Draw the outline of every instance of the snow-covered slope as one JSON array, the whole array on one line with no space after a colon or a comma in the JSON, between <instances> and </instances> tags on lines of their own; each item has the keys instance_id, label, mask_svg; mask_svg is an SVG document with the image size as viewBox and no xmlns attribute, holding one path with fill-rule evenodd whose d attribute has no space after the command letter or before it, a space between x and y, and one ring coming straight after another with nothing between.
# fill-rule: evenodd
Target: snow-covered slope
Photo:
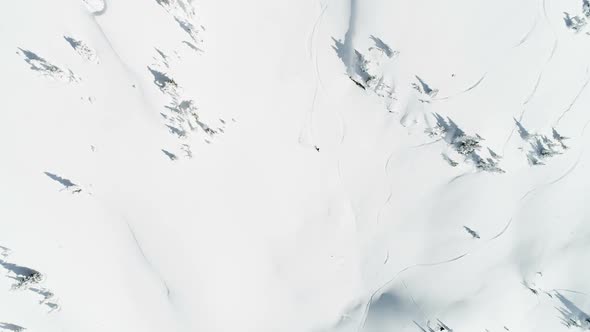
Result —
<instances>
[{"instance_id":1,"label":"snow-covered slope","mask_svg":"<svg viewBox=\"0 0 590 332\"><path fill-rule=\"evenodd\" d=\"M0 331L327 331L545 331L586 330L590 328L588 206L585 197L590 185L588 147L590 60L590 3L584 0L452 1L412 0L260 0L253 2L234 0L22 0L3 3L0 13L1 124L0 221Z\"/></svg>"}]
</instances>

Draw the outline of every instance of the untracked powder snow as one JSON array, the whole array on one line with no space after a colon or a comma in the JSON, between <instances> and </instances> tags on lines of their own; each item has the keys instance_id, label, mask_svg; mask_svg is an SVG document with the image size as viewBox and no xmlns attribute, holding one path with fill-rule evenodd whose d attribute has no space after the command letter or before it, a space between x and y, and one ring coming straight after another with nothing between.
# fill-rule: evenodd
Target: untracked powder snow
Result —
<instances>
[{"instance_id":1,"label":"untracked powder snow","mask_svg":"<svg viewBox=\"0 0 590 332\"><path fill-rule=\"evenodd\" d=\"M590 330L590 131L590 0L301 0L21 0L4 2L0 11L0 227L0 332L119 332L142 331L263 332L549 332Z\"/></svg>"}]
</instances>

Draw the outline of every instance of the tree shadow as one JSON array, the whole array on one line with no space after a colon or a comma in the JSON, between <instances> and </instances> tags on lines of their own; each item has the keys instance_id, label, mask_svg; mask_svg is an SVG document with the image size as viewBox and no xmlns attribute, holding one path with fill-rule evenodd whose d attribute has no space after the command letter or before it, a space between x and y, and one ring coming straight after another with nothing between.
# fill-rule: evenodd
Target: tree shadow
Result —
<instances>
[{"instance_id":1,"label":"tree shadow","mask_svg":"<svg viewBox=\"0 0 590 332\"><path fill-rule=\"evenodd\" d=\"M348 66L348 56L346 51L346 47L342 41L338 40L333 37L331 37L334 43L335 44L331 47L336 53L345 66Z\"/></svg>"},{"instance_id":2,"label":"tree shadow","mask_svg":"<svg viewBox=\"0 0 590 332\"><path fill-rule=\"evenodd\" d=\"M557 308L561 315L560 319L563 324L568 327L574 326L581 327L590 328L590 316L580 308L564 296L557 291L556 297L561 303L561 307Z\"/></svg>"},{"instance_id":3,"label":"tree shadow","mask_svg":"<svg viewBox=\"0 0 590 332\"><path fill-rule=\"evenodd\" d=\"M383 51L386 55L387 57L392 58L395 53L390 47L389 45L388 45L379 38L373 35L371 35L370 38L374 43L376 47Z\"/></svg>"},{"instance_id":4,"label":"tree shadow","mask_svg":"<svg viewBox=\"0 0 590 332\"><path fill-rule=\"evenodd\" d=\"M81 42L71 37L67 36L63 36L64 38L70 45L73 49L77 49L81 44Z\"/></svg>"},{"instance_id":5,"label":"tree shadow","mask_svg":"<svg viewBox=\"0 0 590 332\"><path fill-rule=\"evenodd\" d=\"M416 78L419 82L422 88L422 91L429 96L433 94L435 90L430 87L427 83L422 80L419 76L415 75Z\"/></svg>"},{"instance_id":6,"label":"tree shadow","mask_svg":"<svg viewBox=\"0 0 590 332\"><path fill-rule=\"evenodd\" d=\"M447 117L446 120L441 114L435 113L432 115L434 116L438 126L443 129L445 135L444 140L449 144L455 143L458 138L465 136L465 132L458 127L458 126L451 118Z\"/></svg>"},{"instance_id":7,"label":"tree shadow","mask_svg":"<svg viewBox=\"0 0 590 332\"><path fill-rule=\"evenodd\" d=\"M10 323L0 322L0 329L7 330L15 332L20 332L25 330L25 328L21 326L14 324Z\"/></svg>"},{"instance_id":8,"label":"tree shadow","mask_svg":"<svg viewBox=\"0 0 590 332\"><path fill-rule=\"evenodd\" d=\"M366 83L372 79L365 69L366 61L365 57L358 51L355 48L350 55L348 47L343 42L332 37L334 44L332 47L336 53L339 58L345 66L348 75L354 83L355 82L360 88L366 89ZM351 55L353 58L349 59Z\"/></svg>"},{"instance_id":9,"label":"tree shadow","mask_svg":"<svg viewBox=\"0 0 590 332\"><path fill-rule=\"evenodd\" d=\"M0 261L0 266L1 266L5 269L13 273L18 277L27 277L36 274L40 273L39 272L33 269L23 266L18 265L13 263L9 263L5 261L1 260Z\"/></svg>"},{"instance_id":10,"label":"tree shadow","mask_svg":"<svg viewBox=\"0 0 590 332\"><path fill-rule=\"evenodd\" d=\"M24 60L31 66L30 69L37 71L49 72L54 73L62 70L58 67L53 65L43 58L39 56L33 52L19 47L18 48L24 57Z\"/></svg>"},{"instance_id":11,"label":"tree shadow","mask_svg":"<svg viewBox=\"0 0 590 332\"><path fill-rule=\"evenodd\" d=\"M72 187L77 185L68 179L64 178L52 173L48 172L45 172L43 173L51 179L59 183L65 187L67 188Z\"/></svg>"},{"instance_id":12,"label":"tree shadow","mask_svg":"<svg viewBox=\"0 0 590 332\"><path fill-rule=\"evenodd\" d=\"M530 137L530 133L524 127L521 122L519 122L515 117L514 120L517 127L517 130L521 138L521 139L526 140Z\"/></svg>"},{"instance_id":13,"label":"tree shadow","mask_svg":"<svg viewBox=\"0 0 590 332\"><path fill-rule=\"evenodd\" d=\"M436 327L432 328L430 324L430 321L428 321L427 320L426 327L421 326L420 324L415 321L412 322L423 332L440 332L442 331L453 332L453 329L452 329L441 321L441 320L437 319Z\"/></svg>"},{"instance_id":14,"label":"tree shadow","mask_svg":"<svg viewBox=\"0 0 590 332\"><path fill-rule=\"evenodd\" d=\"M148 66L148 70L150 71L154 78L154 84L160 88L164 88L169 84L177 85L175 81L171 78L165 74Z\"/></svg>"},{"instance_id":15,"label":"tree shadow","mask_svg":"<svg viewBox=\"0 0 590 332\"><path fill-rule=\"evenodd\" d=\"M175 154L164 149L161 149L162 152L172 161L177 160L178 158Z\"/></svg>"}]
</instances>

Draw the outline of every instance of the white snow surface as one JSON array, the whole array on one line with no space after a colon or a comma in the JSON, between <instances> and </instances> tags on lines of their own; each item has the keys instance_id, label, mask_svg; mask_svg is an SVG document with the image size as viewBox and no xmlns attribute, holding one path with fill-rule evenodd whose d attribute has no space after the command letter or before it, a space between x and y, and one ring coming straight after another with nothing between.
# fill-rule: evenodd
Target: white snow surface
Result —
<instances>
[{"instance_id":1,"label":"white snow surface","mask_svg":"<svg viewBox=\"0 0 590 332\"><path fill-rule=\"evenodd\" d=\"M0 175L0 331L88 332L99 331L313 332L444 331L580 331L590 329L590 275L589 172L590 74L590 4L583 0L303 0L7 0L0 11L1 170Z\"/></svg>"}]
</instances>

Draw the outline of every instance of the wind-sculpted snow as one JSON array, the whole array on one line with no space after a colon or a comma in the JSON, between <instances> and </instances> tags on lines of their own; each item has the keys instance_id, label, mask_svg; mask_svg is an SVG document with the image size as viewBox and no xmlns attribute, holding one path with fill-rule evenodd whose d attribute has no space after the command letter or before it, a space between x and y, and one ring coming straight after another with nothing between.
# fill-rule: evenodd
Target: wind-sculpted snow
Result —
<instances>
[{"instance_id":1,"label":"wind-sculpted snow","mask_svg":"<svg viewBox=\"0 0 590 332\"><path fill-rule=\"evenodd\" d=\"M590 328L588 216L589 115L590 0L498 0L493 3L467 0L439 1L415 0L211 1L189 0L57 0L53 1L13 1L0 14L0 38L1 96L0 147L3 153L0 198L0 332L33 331L56 332L200 331L215 332L470 332L541 332L584 331Z\"/></svg>"},{"instance_id":2,"label":"wind-sculpted snow","mask_svg":"<svg viewBox=\"0 0 590 332\"><path fill-rule=\"evenodd\" d=\"M469 164L477 170L496 173L498 177L507 177L512 181L517 181L509 174L514 171L522 176L523 161L530 166L544 166L560 165L561 170L550 183L561 185L569 180L573 170L579 166L581 154L571 154L572 146L583 144L582 135L575 138L570 135L564 136L561 132L569 134L572 129L571 121L564 125L568 115L579 119L574 131L578 132L587 122L587 116L575 114L587 100L585 92L587 78L582 77L581 88L575 88L577 81L565 79L555 90L549 90L546 76L553 75L558 69L554 62L564 63L564 55L558 52L565 47L580 47L576 52L586 52L581 40L563 40L567 28L580 32L585 31L585 18L566 15L566 25L560 29L552 26L549 17L554 18L560 5L553 2L549 8L544 0L542 4L547 21L542 21L535 15L524 33L511 49L512 55L503 54L501 60L494 59L494 65L460 92L449 94L446 82L426 71L419 71L420 67L410 68L393 67L395 71L381 69L362 52L355 51L353 58L356 65L352 66L346 63L346 43L333 37L333 50L346 69L348 75L362 95L376 94L368 85L372 77L391 77L395 87L392 100L386 109L401 113L400 122L408 128L409 135L414 135L419 127L426 133L424 143L412 146L431 152L445 142L448 148L438 153L450 167L460 169L462 164ZM502 122L515 124L508 138L500 139L496 134L484 141L484 136L473 132L486 127L485 122L474 120L466 113L482 114L478 109L488 109L484 102L478 101L488 94L490 88L498 89L496 72L507 66L506 61L517 61L509 59L519 53L527 53L526 57L519 57L519 65L537 58L540 65L532 70L531 87L512 103L519 112L512 116L489 108L497 120L506 116ZM500 222L496 231L484 236L478 228L471 225L468 218L464 220L464 231L475 240L483 238L495 241L505 241L518 226L515 214ZM379 321L388 319L386 313L362 314L362 310L359 318L349 318L353 321L361 319L359 331L382 331L387 326L400 328L408 326L399 319L389 318L391 325L375 325ZM436 326L429 323L436 321L437 317L424 314L423 303L409 295L416 308L415 314L422 317L414 322L414 328L423 331L458 330L453 324ZM524 209L533 195L556 189L552 185L534 186L517 200L518 210ZM548 28L556 38L545 44L550 46L547 52L537 53L525 51L541 40L541 32ZM567 318L578 315L576 310L560 309L567 327L584 327L581 317ZM566 109L553 106L549 109L539 105L539 100L547 100L549 95L559 96L561 103L569 103ZM550 300L553 295L552 291L530 286L529 291L534 294L547 294ZM460 186L458 179L467 182L466 172L455 176L447 186ZM540 125L534 121L538 117L545 117L547 123L553 122L553 126L531 129ZM379 292L389 289L385 294L394 294L400 290L394 284L390 284ZM471 118L468 125L457 126L454 114L464 119ZM395 160L395 152L387 156L386 172L391 172L391 160ZM476 326L487 331L494 331L488 325L467 323L466 326ZM577 71L578 77L583 74L586 63L581 59ZM403 58L405 49L401 47L396 58L401 63L408 60ZM590 4L585 1L577 5L583 6L583 16L589 10ZM382 226L384 212L382 206L378 213L378 222ZM387 196L385 207L394 201L392 191ZM512 325L495 322L506 330L513 330ZM365 29L365 35L378 36L375 30ZM375 293L370 293L368 304L376 301ZM364 325L365 317L372 317L369 325ZM503 84L510 85L510 79L503 77ZM336 330L348 330L341 323ZM573 91L575 95L569 99L565 96ZM388 250L386 263L392 261ZM463 107L463 111L455 111L453 107ZM357 308L346 314L352 317ZM517 133L517 139L512 139L512 132ZM368 68L377 68L370 75ZM553 315L551 319L554 325L557 317ZM416 100L418 103L409 103L405 100ZM468 127L473 134L466 134ZM393 38L392 45L399 44ZM536 123L530 129L528 123ZM425 294L423 302L429 302ZM454 104L447 108L446 103ZM351 74L350 68L356 68ZM498 146L504 147L497 151ZM455 78L454 72L450 77ZM357 28L356 35L360 34Z\"/></svg>"},{"instance_id":3,"label":"wind-sculpted snow","mask_svg":"<svg viewBox=\"0 0 590 332\"><path fill-rule=\"evenodd\" d=\"M82 0L87 8L93 16L100 16L106 13L107 9L107 0Z\"/></svg>"}]
</instances>

